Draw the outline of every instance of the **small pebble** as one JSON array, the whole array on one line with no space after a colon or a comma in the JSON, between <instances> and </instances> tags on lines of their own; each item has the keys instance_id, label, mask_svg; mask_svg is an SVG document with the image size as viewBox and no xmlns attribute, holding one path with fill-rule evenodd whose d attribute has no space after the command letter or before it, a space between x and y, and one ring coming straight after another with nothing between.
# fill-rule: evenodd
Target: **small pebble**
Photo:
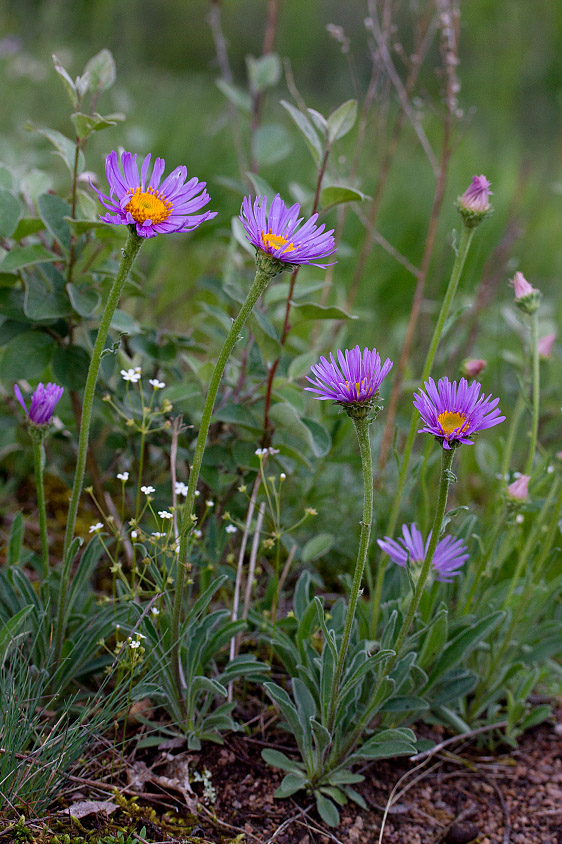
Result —
<instances>
[{"instance_id":1,"label":"small pebble","mask_svg":"<svg viewBox=\"0 0 562 844\"><path fill-rule=\"evenodd\" d=\"M448 832L445 840L446 844L469 844L479 836L479 828L475 825L470 823L468 824L453 824Z\"/></svg>"}]
</instances>

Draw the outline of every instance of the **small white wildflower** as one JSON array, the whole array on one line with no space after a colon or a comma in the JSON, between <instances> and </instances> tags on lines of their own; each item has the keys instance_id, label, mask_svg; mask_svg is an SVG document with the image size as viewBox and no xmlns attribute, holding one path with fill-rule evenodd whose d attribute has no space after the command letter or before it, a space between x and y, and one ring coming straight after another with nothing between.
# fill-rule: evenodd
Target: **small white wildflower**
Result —
<instances>
[{"instance_id":1,"label":"small white wildflower","mask_svg":"<svg viewBox=\"0 0 562 844\"><path fill-rule=\"evenodd\" d=\"M132 649L136 649L140 647L140 641L136 640L138 641L129 641L129 647Z\"/></svg>"},{"instance_id":2,"label":"small white wildflower","mask_svg":"<svg viewBox=\"0 0 562 844\"><path fill-rule=\"evenodd\" d=\"M255 455L259 457L264 455L267 453L267 449L263 448L259 448L255 450Z\"/></svg>"},{"instance_id":3,"label":"small white wildflower","mask_svg":"<svg viewBox=\"0 0 562 844\"><path fill-rule=\"evenodd\" d=\"M168 520L173 518L173 514L168 511L164 510L159 510L158 513L159 517L163 519L168 519Z\"/></svg>"},{"instance_id":4,"label":"small white wildflower","mask_svg":"<svg viewBox=\"0 0 562 844\"><path fill-rule=\"evenodd\" d=\"M194 494L196 496L194 497L199 497L201 493L200 492L199 490L196 490Z\"/></svg>"},{"instance_id":5,"label":"small white wildflower","mask_svg":"<svg viewBox=\"0 0 562 844\"><path fill-rule=\"evenodd\" d=\"M104 527L103 523L99 522L89 527L89 533L91 534L97 532L103 528Z\"/></svg>"},{"instance_id":6,"label":"small white wildflower","mask_svg":"<svg viewBox=\"0 0 562 844\"><path fill-rule=\"evenodd\" d=\"M156 491L154 487L152 486L141 486L141 492L146 493L144 494L148 495L155 492Z\"/></svg>"},{"instance_id":7,"label":"small white wildflower","mask_svg":"<svg viewBox=\"0 0 562 844\"><path fill-rule=\"evenodd\" d=\"M524 522L524 518L523 514L518 514L516 517L516 522L517 524L521 524Z\"/></svg>"},{"instance_id":8,"label":"small white wildflower","mask_svg":"<svg viewBox=\"0 0 562 844\"><path fill-rule=\"evenodd\" d=\"M136 366L134 369L134 372L138 374L141 374L141 368L140 366Z\"/></svg>"},{"instance_id":9,"label":"small white wildflower","mask_svg":"<svg viewBox=\"0 0 562 844\"><path fill-rule=\"evenodd\" d=\"M273 456L280 453L279 450L272 447L270 447L267 449L267 453L271 456Z\"/></svg>"},{"instance_id":10,"label":"small white wildflower","mask_svg":"<svg viewBox=\"0 0 562 844\"><path fill-rule=\"evenodd\" d=\"M513 473L514 480L521 477L521 472L517 472L517 471Z\"/></svg>"},{"instance_id":11,"label":"small white wildflower","mask_svg":"<svg viewBox=\"0 0 562 844\"><path fill-rule=\"evenodd\" d=\"M209 509L210 508L214 507L214 501L210 500L208 500L206 501L206 505Z\"/></svg>"},{"instance_id":12,"label":"small white wildflower","mask_svg":"<svg viewBox=\"0 0 562 844\"><path fill-rule=\"evenodd\" d=\"M152 532L152 534L151 535L156 538L161 538L165 537L166 534L161 532Z\"/></svg>"},{"instance_id":13,"label":"small white wildflower","mask_svg":"<svg viewBox=\"0 0 562 844\"><path fill-rule=\"evenodd\" d=\"M183 482L179 481L175 481L175 491L176 495L188 496L187 495L188 489L187 485Z\"/></svg>"},{"instance_id":14,"label":"small white wildflower","mask_svg":"<svg viewBox=\"0 0 562 844\"><path fill-rule=\"evenodd\" d=\"M149 383L156 390L165 388L166 385L165 382L162 382L157 379L151 379L150 378Z\"/></svg>"},{"instance_id":15,"label":"small white wildflower","mask_svg":"<svg viewBox=\"0 0 562 844\"><path fill-rule=\"evenodd\" d=\"M135 539L138 537L138 533L136 530L132 530L131 533L131 538Z\"/></svg>"},{"instance_id":16,"label":"small white wildflower","mask_svg":"<svg viewBox=\"0 0 562 844\"><path fill-rule=\"evenodd\" d=\"M156 607L153 607L151 610L152 615L157 616L160 614L160 610Z\"/></svg>"},{"instance_id":17,"label":"small white wildflower","mask_svg":"<svg viewBox=\"0 0 562 844\"><path fill-rule=\"evenodd\" d=\"M123 473L119 473L116 475L117 479L122 480L120 481L126 482L127 481L129 477L129 473L127 472L121 472Z\"/></svg>"},{"instance_id":18,"label":"small white wildflower","mask_svg":"<svg viewBox=\"0 0 562 844\"><path fill-rule=\"evenodd\" d=\"M237 532L237 527L232 524L228 524L225 529L226 533L233 534Z\"/></svg>"},{"instance_id":19,"label":"small white wildflower","mask_svg":"<svg viewBox=\"0 0 562 844\"><path fill-rule=\"evenodd\" d=\"M280 480L282 481L286 480L286 475L285 473L281 473L280 476Z\"/></svg>"},{"instance_id":20,"label":"small white wildflower","mask_svg":"<svg viewBox=\"0 0 562 844\"><path fill-rule=\"evenodd\" d=\"M202 530L198 529L193 532L193 536L198 539L200 539L202 536Z\"/></svg>"},{"instance_id":21,"label":"small white wildflower","mask_svg":"<svg viewBox=\"0 0 562 844\"><path fill-rule=\"evenodd\" d=\"M119 371L124 380L130 382L135 383L139 381L141 377L140 368L131 369L125 370L123 369Z\"/></svg>"},{"instance_id":22,"label":"small white wildflower","mask_svg":"<svg viewBox=\"0 0 562 844\"><path fill-rule=\"evenodd\" d=\"M549 465L546 470L548 474L552 474L554 471L554 466L550 465Z\"/></svg>"}]
</instances>

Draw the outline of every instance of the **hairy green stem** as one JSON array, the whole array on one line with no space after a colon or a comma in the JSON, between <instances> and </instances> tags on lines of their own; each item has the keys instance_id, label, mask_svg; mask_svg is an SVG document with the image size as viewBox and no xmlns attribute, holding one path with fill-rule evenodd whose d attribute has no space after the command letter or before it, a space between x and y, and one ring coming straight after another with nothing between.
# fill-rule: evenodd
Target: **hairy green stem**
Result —
<instances>
[{"instance_id":1,"label":"hairy green stem","mask_svg":"<svg viewBox=\"0 0 562 844\"><path fill-rule=\"evenodd\" d=\"M447 502L449 487L454 478L451 469L455 449L442 449L441 472L438 496L432 530L431 538L421 571L408 610L401 627L393 648L395 653L381 673L380 677L371 696L371 701L376 701L383 682L391 673L401 655L402 648L420 603L424 587L429 574L440 535ZM366 708L350 738L339 754L336 762L340 763L356 744L371 720L376 709L371 702Z\"/></svg>"},{"instance_id":2,"label":"hairy green stem","mask_svg":"<svg viewBox=\"0 0 562 844\"><path fill-rule=\"evenodd\" d=\"M476 568L461 611L461 615L465 615L468 613L485 568L492 554L499 537L504 528L508 509L504 506L496 521L492 536L485 549L482 553L481 558Z\"/></svg>"},{"instance_id":3,"label":"hairy green stem","mask_svg":"<svg viewBox=\"0 0 562 844\"><path fill-rule=\"evenodd\" d=\"M442 448L441 463L441 471L438 496L432 530L431 539L409 608L394 646L396 653L395 661L399 657L403 644L408 633L421 599L426 581L430 571L435 551L439 540L447 503L449 487L453 479L451 469L455 448L448 449Z\"/></svg>"},{"instance_id":4,"label":"hairy green stem","mask_svg":"<svg viewBox=\"0 0 562 844\"><path fill-rule=\"evenodd\" d=\"M49 574L49 561L48 538L46 508L43 476L45 460L45 455L42 434L32 434L33 451L34 459L34 469L38 508L40 528L43 574L45 581Z\"/></svg>"},{"instance_id":5,"label":"hairy green stem","mask_svg":"<svg viewBox=\"0 0 562 844\"><path fill-rule=\"evenodd\" d=\"M337 698L342 677L349 644L367 558L371 530L373 507L373 471L368 418L355 418L351 416L357 435L361 457L364 487L364 501L358 553L353 578L349 603L345 619L344 630L339 650L327 715L327 728L330 732L334 725Z\"/></svg>"},{"instance_id":6,"label":"hairy green stem","mask_svg":"<svg viewBox=\"0 0 562 844\"><path fill-rule=\"evenodd\" d=\"M438 347L446 321L450 313L451 308L474 233L475 228L463 225L460 242L457 251L446 293L440 311L426 358L420 381L422 385L430 375ZM412 413L410 427L407 440L403 450L403 456L398 480L398 484L386 530L386 535L392 537L396 527L397 522L407 477L408 469L419 419L418 413L415 409ZM371 612L371 637L376 638L379 618L382 590L387 561L387 557L384 553L380 559L377 574Z\"/></svg>"},{"instance_id":7,"label":"hairy green stem","mask_svg":"<svg viewBox=\"0 0 562 844\"><path fill-rule=\"evenodd\" d=\"M500 648L492 648L493 655L486 676L479 684L475 692L474 699L471 705L471 713L473 717L478 713L479 706L491 684L503 657L510 644L513 634L532 595L535 584L535 579L541 571L550 551L555 535L558 530L558 521L562 507L562 484L553 484L536 525L537 530L532 532L534 541L532 545L528 542L520 559L527 559L526 551L530 551L538 546L542 549L535 567L534 576L530 578L513 612L509 626ZM549 509L556 492L558 493L554 511L549 521L549 529L546 537L538 545L538 537L539 529ZM514 587L521 571L521 566L518 566L517 577L514 575L508 597L504 603L504 609L511 600Z\"/></svg>"},{"instance_id":8,"label":"hairy green stem","mask_svg":"<svg viewBox=\"0 0 562 844\"><path fill-rule=\"evenodd\" d=\"M528 560L535 549L539 546L544 547L544 542L541 538L542 526L550 509L553 500L556 494L556 484L553 484L537 517L534 525L527 538L527 540L518 558L517 564L512 576L510 586L502 608L506 609L510 603L521 574L525 568Z\"/></svg>"},{"instance_id":9,"label":"hairy green stem","mask_svg":"<svg viewBox=\"0 0 562 844\"><path fill-rule=\"evenodd\" d=\"M504 482L509 471L517 433L522 414L525 407L525 400L522 394L519 392L513 413L511 417L507 440L504 447L501 466L502 481Z\"/></svg>"},{"instance_id":10,"label":"hairy green stem","mask_svg":"<svg viewBox=\"0 0 562 844\"><path fill-rule=\"evenodd\" d=\"M538 310L531 315L531 342L532 364L532 417L529 450L524 472L526 474L531 476L537 441L539 418L540 380L540 373L538 343Z\"/></svg>"},{"instance_id":11,"label":"hairy green stem","mask_svg":"<svg viewBox=\"0 0 562 844\"><path fill-rule=\"evenodd\" d=\"M60 658L63 635L66 595L72 562L69 551L73 539L79 500L82 489L86 463L90 427L96 384L102 357L111 322L120 299L126 280L143 241L132 226L129 231L119 268L108 297L92 353L85 387L80 428L77 459L74 480L69 507L63 553L63 569L59 594L55 632L55 655L56 663Z\"/></svg>"},{"instance_id":12,"label":"hairy green stem","mask_svg":"<svg viewBox=\"0 0 562 844\"><path fill-rule=\"evenodd\" d=\"M254 306L272 278L283 268L274 266L272 262L264 261L258 254L256 274L248 295L237 317L233 322L220 353L209 385L209 389L203 411L188 483L188 487L180 531L180 544L171 627L171 636L172 648L171 652L172 668L179 700L183 700L180 658L180 629L184 584L187 565L187 553L189 533L194 523L193 515L196 490L206 445L207 437L216 398L221 379L228 360L233 349L240 337L240 332L250 315Z\"/></svg>"}]
</instances>

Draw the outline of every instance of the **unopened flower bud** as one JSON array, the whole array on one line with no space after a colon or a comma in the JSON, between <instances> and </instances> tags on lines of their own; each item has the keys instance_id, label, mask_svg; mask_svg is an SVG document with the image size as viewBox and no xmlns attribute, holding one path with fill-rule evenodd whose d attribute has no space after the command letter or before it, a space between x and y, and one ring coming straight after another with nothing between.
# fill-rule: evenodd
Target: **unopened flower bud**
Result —
<instances>
[{"instance_id":1,"label":"unopened flower bud","mask_svg":"<svg viewBox=\"0 0 562 844\"><path fill-rule=\"evenodd\" d=\"M489 200L491 184L483 174L479 176L474 176L470 185L464 193L457 199L457 207L463 219L463 223L469 228L477 226L485 217L491 213L491 208Z\"/></svg>"},{"instance_id":2,"label":"unopened flower bud","mask_svg":"<svg viewBox=\"0 0 562 844\"><path fill-rule=\"evenodd\" d=\"M538 309L542 292L535 288L527 281L522 273L518 271L515 275L511 282L514 288L515 302L519 308L528 314L532 314Z\"/></svg>"},{"instance_id":3,"label":"unopened flower bud","mask_svg":"<svg viewBox=\"0 0 562 844\"><path fill-rule=\"evenodd\" d=\"M551 354L552 348L556 339L556 333L551 333L539 339L537 344L538 352L540 357L545 360L549 359Z\"/></svg>"},{"instance_id":4,"label":"unopened flower bud","mask_svg":"<svg viewBox=\"0 0 562 844\"><path fill-rule=\"evenodd\" d=\"M461 374L467 378L477 378L481 372L485 369L487 362L482 359L465 359L461 368Z\"/></svg>"},{"instance_id":5,"label":"unopened flower bud","mask_svg":"<svg viewBox=\"0 0 562 844\"><path fill-rule=\"evenodd\" d=\"M522 474L507 487L507 491L508 497L511 501L519 503L526 501L528 497L528 486L530 478L528 475Z\"/></svg>"}]
</instances>

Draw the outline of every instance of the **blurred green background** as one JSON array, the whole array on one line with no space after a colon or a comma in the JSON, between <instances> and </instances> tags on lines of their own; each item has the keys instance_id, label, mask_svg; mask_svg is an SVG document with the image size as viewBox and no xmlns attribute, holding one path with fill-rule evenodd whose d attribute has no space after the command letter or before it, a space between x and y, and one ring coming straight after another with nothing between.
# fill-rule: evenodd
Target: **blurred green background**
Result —
<instances>
[{"instance_id":1,"label":"blurred green background","mask_svg":"<svg viewBox=\"0 0 562 844\"><path fill-rule=\"evenodd\" d=\"M153 243L143 258L151 266L157 291L156 314L182 290L184 295L201 271L218 271L220 254L208 247L214 233L229 234L229 217L239 211L240 195L225 186L224 180L239 178L225 98L215 84L219 74L208 16L210 0L42 0L3 0L1 64L4 108L0 140L0 158L12 167L53 166L62 182L67 176L60 161L54 162L47 142L24 131L26 120L71 134L68 104L49 57L55 52L74 77L88 58L105 46L113 51L117 65L117 83L105 98L102 111L121 110L128 120L95 139L88 148L87 167L102 174L104 156L115 146L163 155L171 166L186 162L189 171L207 181L219 217L191 242ZM555 297L542 333L553 329L560 316L559 280L562 269L562 243L559 234L562 199L560 116L562 101L562 6L549 0L473 0L461 3L459 104L465 113L454 133L454 148L437 243L426 293L436 297L443 288L451 264L450 231L458 224L453 202L475 173L485 173L493 182L495 214L479 233L462 287L473 291L487 256L504 237L511 213L517 222L517 235L508 245L499 296L508 298L507 278L519 267L533 283ZM280 0L275 50L290 61L295 82L307 105L327 114L348 97L364 98L372 68L364 20L369 10L364 1L308 0L300 3ZM405 130L389 179L376 227L415 265L421 257L433 194L434 176L410 126ZM376 245L371 253L356 309L362 319L353 325L356 338L366 341L391 318L393 350L399 345L413 290L413 277ZM290 151L282 160L261 166L260 174L285 196L292 181L313 189L315 175L310 156L279 100L291 98L284 77L265 97L263 121L282 125L288 132ZM268 0L225 0L220 6L234 82L246 88L245 56L262 54ZM424 66L416 104L429 139L438 153L442 128L438 38ZM360 159L357 186L372 196L385 146L376 104ZM364 231L354 214L347 215L344 242L334 279L344 290L353 274L354 250L362 243ZM416 18L427 2L394 2L395 39L409 52ZM349 169L358 128L338 145L333 159L343 171ZM347 55L327 30L328 23L342 26L351 45ZM180 274L170 264L160 273L163 250L187 261ZM398 109L393 91L379 101L391 119ZM331 211L326 222L335 226L336 213ZM165 316L176 321L181 310Z\"/></svg>"}]
</instances>

